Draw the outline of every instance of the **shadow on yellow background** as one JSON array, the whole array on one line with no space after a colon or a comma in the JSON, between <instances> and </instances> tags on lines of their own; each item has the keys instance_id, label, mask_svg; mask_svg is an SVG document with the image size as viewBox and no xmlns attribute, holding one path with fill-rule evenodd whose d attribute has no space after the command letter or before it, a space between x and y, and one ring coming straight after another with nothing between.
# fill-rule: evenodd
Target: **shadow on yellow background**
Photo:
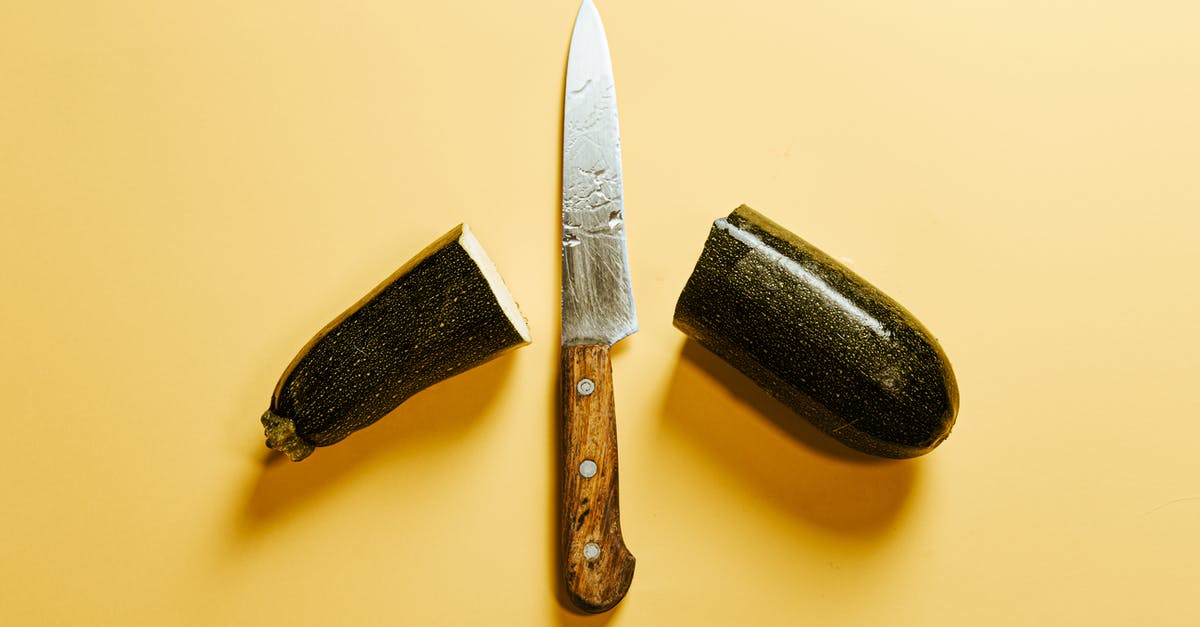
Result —
<instances>
[{"instance_id":1,"label":"shadow on yellow background","mask_svg":"<svg viewBox=\"0 0 1200 627\"><path fill-rule=\"evenodd\" d=\"M509 353L489 363L447 380L419 393L360 433L355 433L334 446L318 448L309 458L295 464L274 451L263 452L260 471L248 489L248 495L236 526L235 541L249 541L258 537L275 522L283 520L306 503L318 500L350 479L369 461L385 455L403 455L407 451L427 451L432 447L451 446L483 416L498 391L504 387L512 369L513 353ZM559 444L559 386L557 378L552 381L553 390L547 429L555 454L550 456L555 489L546 494L551 521L548 541L552 543L548 585L558 607L553 611L560 626L606 625L620 613L622 605L601 615L585 615L577 613L567 599L559 571L558 496L560 470L557 452ZM554 356L556 373L559 356L556 350Z\"/></svg>"},{"instance_id":2,"label":"shadow on yellow background","mask_svg":"<svg viewBox=\"0 0 1200 627\"><path fill-rule=\"evenodd\" d=\"M893 460L871 457L843 446L762 390L743 374L689 338L682 350L667 392L663 414L663 429L682 437L773 505L812 525L847 538L864 541L882 540L897 524L920 476L920 460Z\"/></svg>"},{"instance_id":3,"label":"shadow on yellow background","mask_svg":"<svg viewBox=\"0 0 1200 627\"><path fill-rule=\"evenodd\" d=\"M578 627L607 625L620 614L624 605L623 601L610 611L596 615L589 615L577 614L567 609L560 609L558 615L558 624L564 627ZM566 599L562 599L559 603L567 603Z\"/></svg>"},{"instance_id":4,"label":"shadow on yellow background","mask_svg":"<svg viewBox=\"0 0 1200 627\"><path fill-rule=\"evenodd\" d=\"M449 443L468 429L478 416L482 415L510 373L514 357L512 351L488 363L438 384L413 396L397 408L361 432L356 432L334 446L320 447L307 459L295 464L274 451L264 452L261 472L253 486L243 512L241 532L252 535L263 524L284 516L303 502L317 497L348 478L365 462L381 454L404 450L416 451L432 441Z\"/></svg>"}]
</instances>

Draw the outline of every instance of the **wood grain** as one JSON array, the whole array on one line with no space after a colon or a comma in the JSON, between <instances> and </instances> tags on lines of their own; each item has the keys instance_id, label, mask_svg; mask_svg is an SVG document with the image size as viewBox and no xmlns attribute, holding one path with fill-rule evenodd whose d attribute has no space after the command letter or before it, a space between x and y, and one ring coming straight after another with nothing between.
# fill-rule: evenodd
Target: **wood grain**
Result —
<instances>
[{"instance_id":1,"label":"wood grain","mask_svg":"<svg viewBox=\"0 0 1200 627\"><path fill-rule=\"evenodd\" d=\"M634 571L635 559L625 545L621 532L619 511L617 442L611 365L608 346L567 346L562 349L561 396L563 406L561 447L562 461L562 488L560 514L562 572L568 597L577 608L588 613L603 612L615 606L627 593ZM595 464L594 470L589 464L581 470L581 465L590 460ZM591 386L580 387L580 381L591 381Z\"/></svg>"}]
</instances>

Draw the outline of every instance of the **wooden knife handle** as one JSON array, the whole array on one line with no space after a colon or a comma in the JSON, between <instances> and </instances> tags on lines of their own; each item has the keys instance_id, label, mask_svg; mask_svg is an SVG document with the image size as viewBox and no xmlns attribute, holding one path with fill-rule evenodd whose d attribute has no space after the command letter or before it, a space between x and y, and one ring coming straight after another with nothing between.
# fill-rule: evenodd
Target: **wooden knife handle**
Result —
<instances>
[{"instance_id":1,"label":"wooden knife handle","mask_svg":"<svg viewBox=\"0 0 1200 627\"><path fill-rule=\"evenodd\" d=\"M613 608L627 593L634 571L635 559L625 545L621 532L619 516L617 446L612 372L608 346L566 346L562 348L561 391L563 414L561 446L562 462L562 488L560 514L562 572L568 597L574 605L584 612L599 613Z\"/></svg>"}]
</instances>

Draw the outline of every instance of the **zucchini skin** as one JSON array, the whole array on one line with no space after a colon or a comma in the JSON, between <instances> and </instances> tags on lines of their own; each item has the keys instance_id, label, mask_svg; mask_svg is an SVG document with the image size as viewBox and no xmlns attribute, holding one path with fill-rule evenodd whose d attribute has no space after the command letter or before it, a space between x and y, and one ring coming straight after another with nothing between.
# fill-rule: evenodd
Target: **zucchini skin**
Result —
<instances>
[{"instance_id":1,"label":"zucchini skin","mask_svg":"<svg viewBox=\"0 0 1200 627\"><path fill-rule=\"evenodd\" d=\"M425 249L348 310L320 331L300 352L279 379L268 410L262 418L268 446L286 454L295 462L307 457L315 447L328 446L377 421L419 391L483 363L512 348L529 343L523 319L513 321L513 311L506 311L482 270L463 243L465 225L460 225Z\"/></svg>"},{"instance_id":2,"label":"zucchini skin","mask_svg":"<svg viewBox=\"0 0 1200 627\"><path fill-rule=\"evenodd\" d=\"M954 372L936 339L911 313L844 265L744 204L712 227L701 256L678 301L674 316L675 326L739 370L828 435L858 451L882 457L908 458L926 454L948 437L958 412L959 394Z\"/></svg>"}]
</instances>

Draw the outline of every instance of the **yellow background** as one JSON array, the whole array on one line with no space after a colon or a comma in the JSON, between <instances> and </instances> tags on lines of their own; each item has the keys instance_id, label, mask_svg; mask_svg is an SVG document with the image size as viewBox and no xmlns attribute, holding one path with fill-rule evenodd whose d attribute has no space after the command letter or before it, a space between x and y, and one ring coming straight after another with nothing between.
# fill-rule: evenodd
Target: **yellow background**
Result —
<instances>
[{"instance_id":1,"label":"yellow background","mask_svg":"<svg viewBox=\"0 0 1200 627\"><path fill-rule=\"evenodd\" d=\"M0 621L6 624L639 625L828 625L1199 624L1200 402L1197 395L1200 240L1200 11L1193 2L952 2L601 0L619 88L632 273L642 329L615 352L624 534L639 563L630 594L614 613L585 619L566 612L555 597L554 538L560 104L574 0L499 2L78 2L7 0L0 11L0 447ZM744 201L842 260L911 309L939 338L956 370L963 400L956 430L940 449L917 461L864 462L811 432L794 438L772 422L787 412L670 326L673 306L714 220ZM279 374L313 333L428 243L465 220L496 262L532 326L535 343L414 397L386 420L299 464L266 464L259 419Z\"/></svg>"}]
</instances>

